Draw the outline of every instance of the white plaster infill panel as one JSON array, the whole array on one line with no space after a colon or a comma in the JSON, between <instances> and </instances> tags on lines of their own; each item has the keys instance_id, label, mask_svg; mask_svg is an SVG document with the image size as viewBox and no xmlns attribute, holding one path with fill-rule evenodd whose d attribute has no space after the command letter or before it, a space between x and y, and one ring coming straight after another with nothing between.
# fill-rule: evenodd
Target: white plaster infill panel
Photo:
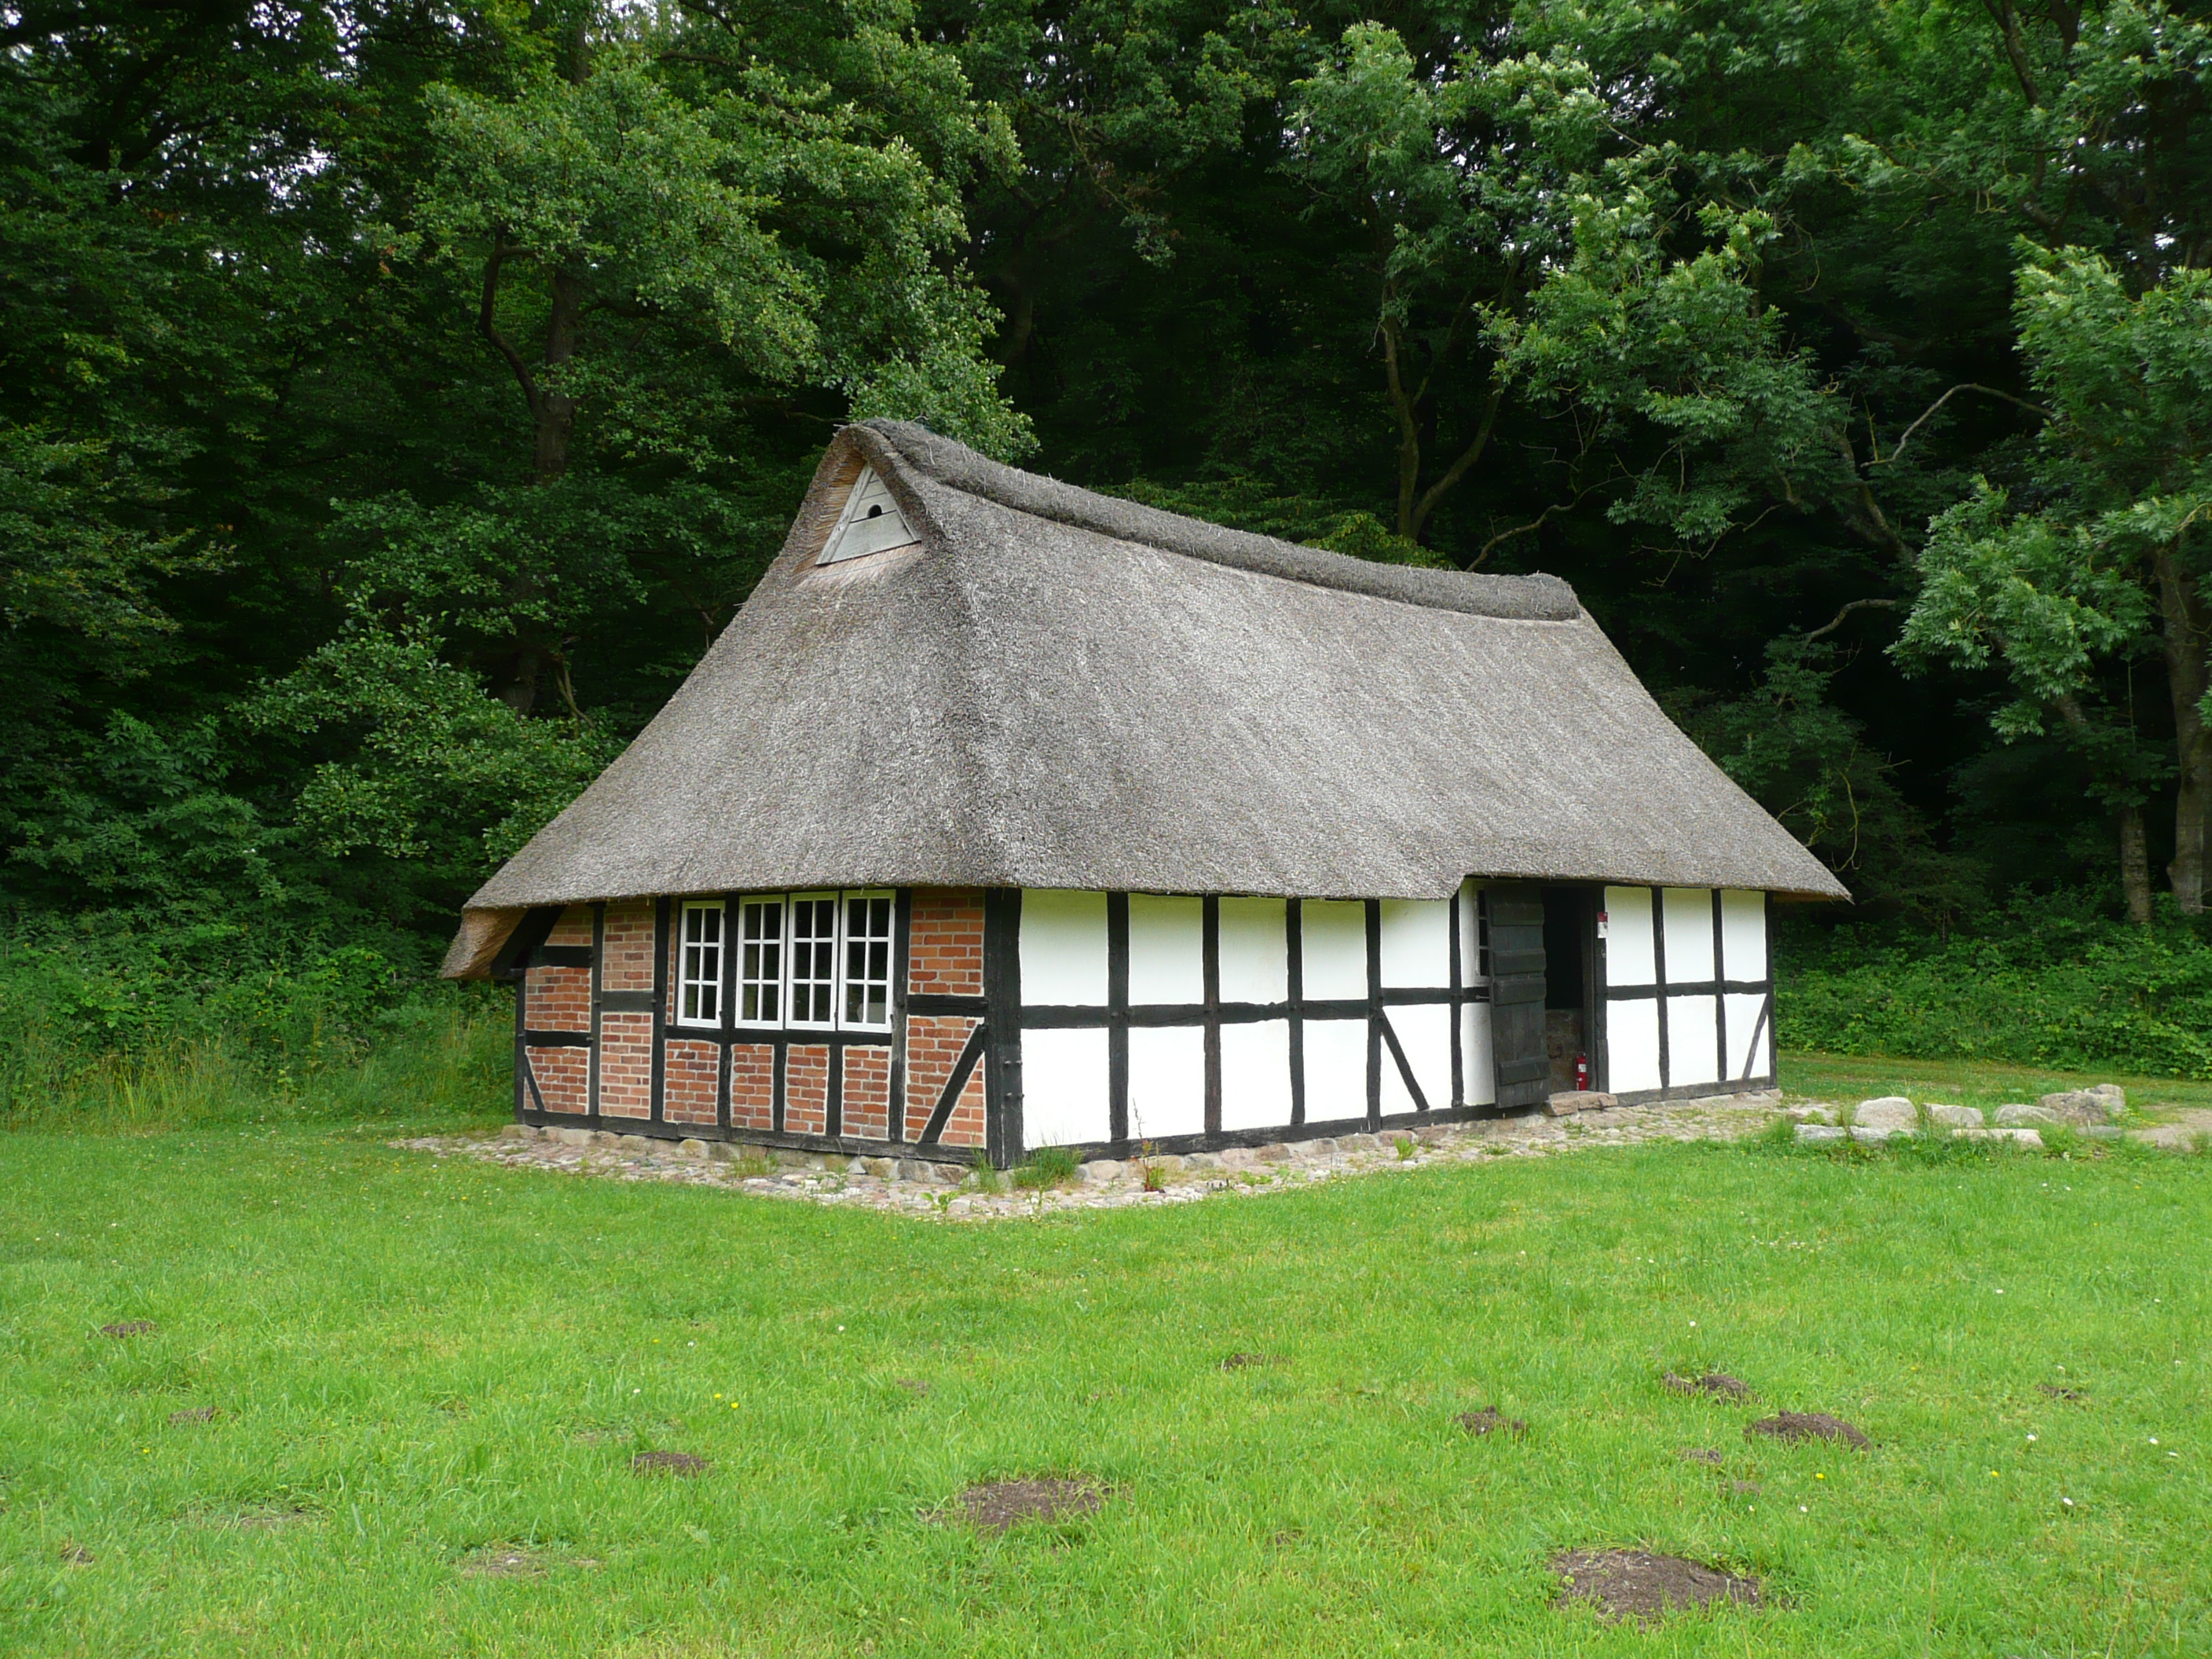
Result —
<instances>
[{"instance_id":1,"label":"white plaster infill panel","mask_svg":"<svg viewBox=\"0 0 2212 1659\"><path fill-rule=\"evenodd\" d=\"M1222 1128L1231 1132L1290 1125L1291 1103L1288 1021L1224 1024L1220 1035L1222 1079Z\"/></svg>"},{"instance_id":2,"label":"white plaster infill panel","mask_svg":"<svg viewBox=\"0 0 2212 1659\"><path fill-rule=\"evenodd\" d=\"M1218 922L1219 997L1224 1003L1281 1003L1288 999L1286 902L1280 899L1224 897L1219 901Z\"/></svg>"},{"instance_id":3,"label":"white plaster infill panel","mask_svg":"<svg viewBox=\"0 0 2212 1659\"><path fill-rule=\"evenodd\" d=\"M1772 1075L1771 1043L1771 1022L1763 1020L1767 999L1761 994L1729 994L1725 999L1725 1019L1729 1053L1729 1079L1741 1080L1762 1078Z\"/></svg>"},{"instance_id":4,"label":"white plaster infill panel","mask_svg":"<svg viewBox=\"0 0 2212 1659\"><path fill-rule=\"evenodd\" d=\"M1662 1088L1659 1048L1659 1005L1654 998L1620 1000L1608 1004L1606 1011L1609 1092L1620 1095Z\"/></svg>"},{"instance_id":5,"label":"white plaster infill panel","mask_svg":"<svg viewBox=\"0 0 2212 1659\"><path fill-rule=\"evenodd\" d=\"M1106 896L1103 893L1054 890L1029 890L1023 896L1020 934L1021 995L1025 1005L1045 1006L1104 1006L1108 1000L1108 945Z\"/></svg>"},{"instance_id":6,"label":"white plaster infill panel","mask_svg":"<svg viewBox=\"0 0 2212 1659\"><path fill-rule=\"evenodd\" d=\"M1651 890L1642 887L1607 887L1604 895L1607 926L1603 948L1605 984L1608 987L1646 987L1656 983L1656 973Z\"/></svg>"},{"instance_id":7,"label":"white plaster infill panel","mask_svg":"<svg viewBox=\"0 0 2212 1659\"><path fill-rule=\"evenodd\" d=\"M1462 1032L1463 1076L1468 1105L1484 1105L1495 1103L1495 1081L1491 1037L1490 1005L1484 1003L1468 1003L1462 1009Z\"/></svg>"},{"instance_id":8,"label":"white plaster infill panel","mask_svg":"<svg viewBox=\"0 0 2212 1659\"><path fill-rule=\"evenodd\" d=\"M1711 995L1669 996L1666 1000L1668 1026L1668 1087L1718 1083L1720 1079L1715 999Z\"/></svg>"},{"instance_id":9,"label":"white plaster infill panel","mask_svg":"<svg viewBox=\"0 0 2212 1659\"><path fill-rule=\"evenodd\" d=\"M1303 991L1305 1000L1364 1000L1368 994L1364 905L1357 901L1307 901L1302 904L1302 953Z\"/></svg>"},{"instance_id":10,"label":"white plaster infill panel","mask_svg":"<svg viewBox=\"0 0 2212 1659\"><path fill-rule=\"evenodd\" d=\"M1396 1034L1430 1110L1445 1110L1453 1105L1451 1082L1451 1011L1448 1004L1395 1006L1385 1011L1392 1030ZM1385 1110L1411 1110L1414 1104L1406 1092L1395 1059L1384 1055ZM1394 1108L1389 1102L1393 1087L1405 1103Z\"/></svg>"},{"instance_id":11,"label":"white plaster infill panel","mask_svg":"<svg viewBox=\"0 0 2212 1659\"><path fill-rule=\"evenodd\" d=\"M1364 1118L1366 1114L1367 1028L1366 1021L1308 1021L1304 1025L1306 1121L1311 1124Z\"/></svg>"},{"instance_id":12,"label":"white plaster infill panel","mask_svg":"<svg viewBox=\"0 0 2212 1659\"><path fill-rule=\"evenodd\" d=\"M1711 890L1669 888L1663 890L1665 972L1668 984L1684 984L1711 981L1715 979L1713 898ZM1669 1065L1676 1082L1686 1081L1678 1061Z\"/></svg>"},{"instance_id":13,"label":"white plaster infill panel","mask_svg":"<svg viewBox=\"0 0 2212 1659\"><path fill-rule=\"evenodd\" d=\"M1723 978L1741 982L1763 981L1768 977L1768 954L1765 898L1762 892L1726 889L1722 894Z\"/></svg>"},{"instance_id":14,"label":"white plaster infill panel","mask_svg":"<svg viewBox=\"0 0 2212 1659\"><path fill-rule=\"evenodd\" d=\"M1133 1139L1142 1140L1202 1133L1205 1129L1205 1033L1200 1026L1135 1027L1129 1030L1128 1130Z\"/></svg>"},{"instance_id":15,"label":"white plaster infill panel","mask_svg":"<svg viewBox=\"0 0 2212 1659\"><path fill-rule=\"evenodd\" d=\"M1133 895L1129 897L1130 1002L1139 1005L1197 1005L1204 1000L1204 970L1202 941L1202 902L1199 898Z\"/></svg>"},{"instance_id":16,"label":"white plaster infill panel","mask_svg":"<svg viewBox=\"0 0 2212 1659\"><path fill-rule=\"evenodd\" d=\"M1103 1029L1042 1029L1023 1033L1023 1139L1029 1147L1105 1142L1110 1135L1108 1034Z\"/></svg>"},{"instance_id":17,"label":"white plaster infill panel","mask_svg":"<svg viewBox=\"0 0 2212 1659\"><path fill-rule=\"evenodd\" d=\"M1380 905L1380 960L1382 985L1394 988L1443 988L1450 986L1450 901L1386 901Z\"/></svg>"}]
</instances>

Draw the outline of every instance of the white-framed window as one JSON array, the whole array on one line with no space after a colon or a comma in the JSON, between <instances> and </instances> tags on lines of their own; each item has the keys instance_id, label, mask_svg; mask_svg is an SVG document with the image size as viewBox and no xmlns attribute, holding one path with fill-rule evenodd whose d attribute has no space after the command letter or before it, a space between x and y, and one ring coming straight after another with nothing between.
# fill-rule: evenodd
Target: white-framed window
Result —
<instances>
[{"instance_id":1,"label":"white-framed window","mask_svg":"<svg viewBox=\"0 0 2212 1659\"><path fill-rule=\"evenodd\" d=\"M723 977L723 906L719 902L685 903L682 908L679 937L678 1022L689 1024L718 1024L720 1019Z\"/></svg>"},{"instance_id":2,"label":"white-framed window","mask_svg":"<svg viewBox=\"0 0 2212 1659\"><path fill-rule=\"evenodd\" d=\"M782 1024L784 1010L785 932L787 903L780 896L744 898L740 904L738 1021L743 1024Z\"/></svg>"},{"instance_id":3,"label":"white-framed window","mask_svg":"<svg viewBox=\"0 0 2212 1659\"><path fill-rule=\"evenodd\" d=\"M884 890L748 895L737 899L730 945L736 951L735 1019L741 1025L789 1028L884 1030L890 1026L896 919L895 895Z\"/></svg>"},{"instance_id":4,"label":"white-framed window","mask_svg":"<svg viewBox=\"0 0 2212 1659\"><path fill-rule=\"evenodd\" d=\"M895 903L890 893L848 892L843 896L841 1024L849 1028L880 1028L889 1025L890 1018L890 986Z\"/></svg>"},{"instance_id":5,"label":"white-framed window","mask_svg":"<svg viewBox=\"0 0 2212 1659\"><path fill-rule=\"evenodd\" d=\"M789 900L790 928L788 1025L830 1028L836 1023L838 900L835 893L793 894Z\"/></svg>"}]
</instances>

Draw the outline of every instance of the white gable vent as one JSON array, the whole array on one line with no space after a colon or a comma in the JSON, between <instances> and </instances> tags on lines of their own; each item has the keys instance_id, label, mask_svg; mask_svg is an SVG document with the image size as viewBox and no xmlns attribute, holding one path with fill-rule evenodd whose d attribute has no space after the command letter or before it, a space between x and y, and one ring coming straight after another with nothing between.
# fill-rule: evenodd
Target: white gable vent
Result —
<instances>
[{"instance_id":1,"label":"white gable vent","mask_svg":"<svg viewBox=\"0 0 2212 1659\"><path fill-rule=\"evenodd\" d=\"M889 489L872 468L864 467L854 484L845 507L817 562L826 564L911 544L917 541Z\"/></svg>"}]
</instances>

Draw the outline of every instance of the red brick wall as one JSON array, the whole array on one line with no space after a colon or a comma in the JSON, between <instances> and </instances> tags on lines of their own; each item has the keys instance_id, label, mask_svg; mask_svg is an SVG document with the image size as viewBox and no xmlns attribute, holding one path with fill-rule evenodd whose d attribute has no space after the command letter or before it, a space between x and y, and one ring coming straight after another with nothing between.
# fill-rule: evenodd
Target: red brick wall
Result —
<instances>
[{"instance_id":1,"label":"red brick wall","mask_svg":"<svg viewBox=\"0 0 2212 1659\"><path fill-rule=\"evenodd\" d=\"M734 1044L731 1051L731 1121L733 1127L766 1131L773 1129L774 1048L769 1044Z\"/></svg>"},{"instance_id":2,"label":"red brick wall","mask_svg":"<svg viewBox=\"0 0 2212 1659\"><path fill-rule=\"evenodd\" d=\"M879 1140L888 1138L888 1112L890 1049L887 1047L856 1047L845 1049L842 1116L844 1134Z\"/></svg>"},{"instance_id":3,"label":"red brick wall","mask_svg":"<svg viewBox=\"0 0 2212 1659\"><path fill-rule=\"evenodd\" d=\"M584 1115L588 1109L588 1050L580 1047L534 1047L527 1054L546 1111ZM526 1089L526 1098L536 1104Z\"/></svg>"},{"instance_id":4,"label":"red brick wall","mask_svg":"<svg viewBox=\"0 0 2212 1659\"><path fill-rule=\"evenodd\" d=\"M981 1022L969 1017L909 1016L907 1024L906 1075L907 1084L906 1131L908 1139L919 1139L971 1033ZM980 1058L941 1139L961 1145L981 1145L983 1130L984 1066Z\"/></svg>"},{"instance_id":5,"label":"red brick wall","mask_svg":"<svg viewBox=\"0 0 2212 1659\"><path fill-rule=\"evenodd\" d=\"M829 1047L825 1045L791 1044L787 1052L785 1129L791 1133L826 1133Z\"/></svg>"},{"instance_id":6,"label":"red brick wall","mask_svg":"<svg viewBox=\"0 0 2212 1659\"><path fill-rule=\"evenodd\" d=\"M652 1017L649 1012L602 1012L600 1030L600 1111L604 1115L642 1118L650 1117Z\"/></svg>"},{"instance_id":7,"label":"red brick wall","mask_svg":"<svg viewBox=\"0 0 2212 1659\"><path fill-rule=\"evenodd\" d=\"M525 981L525 1024L531 1029L585 1031L590 1029L590 971L588 968L532 966ZM556 925L547 942L552 945L591 946L592 918L588 906L568 907Z\"/></svg>"},{"instance_id":8,"label":"red brick wall","mask_svg":"<svg viewBox=\"0 0 2212 1659\"><path fill-rule=\"evenodd\" d=\"M978 995L982 993L983 907L981 892L970 889L919 889L913 894L909 952L908 988L913 993Z\"/></svg>"},{"instance_id":9,"label":"red brick wall","mask_svg":"<svg viewBox=\"0 0 2212 1659\"><path fill-rule=\"evenodd\" d=\"M611 902L605 908L603 951L602 988L605 991L652 991L653 980L653 963L656 911L651 900Z\"/></svg>"},{"instance_id":10,"label":"red brick wall","mask_svg":"<svg viewBox=\"0 0 2212 1659\"><path fill-rule=\"evenodd\" d=\"M717 1049L714 1045L690 1040L670 1039L666 1044L664 1062L664 1118L670 1122L714 1124L716 1121Z\"/></svg>"}]
</instances>

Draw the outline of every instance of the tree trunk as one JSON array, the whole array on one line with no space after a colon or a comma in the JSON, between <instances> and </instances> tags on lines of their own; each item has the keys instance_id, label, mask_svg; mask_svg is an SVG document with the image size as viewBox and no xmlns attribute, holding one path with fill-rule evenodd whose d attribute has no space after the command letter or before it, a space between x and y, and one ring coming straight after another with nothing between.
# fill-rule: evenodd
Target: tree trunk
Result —
<instances>
[{"instance_id":1,"label":"tree trunk","mask_svg":"<svg viewBox=\"0 0 2212 1659\"><path fill-rule=\"evenodd\" d=\"M555 482L565 474L576 412L575 400L561 387L560 369L574 356L581 304L580 285L567 271L556 269L551 273L550 283L551 303L544 359L545 374L540 380L535 404L534 481L541 485Z\"/></svg>"},{"instance_id":2,"label":"tree trunk","mask_svg":"<svg viewBox=\"0 0 2212 1659\"><path fill-rule=\"evenodd\" d=\"M2208 817L2212 807L2212 738L2199 707L2212 681L2208 671L2204 608L2194 579L2179 568L2177 544L2159 548L2154 560L2161 604L2163 643L2176 732L2176 756L2179 775L2175 818L2175 854L2167 872L2176 900L2185 913L2201 913L2204 908Z\"/></svg>"},{"instance_id":3,"label":"tree trunk","mask_svg":"<svg viewBox=\"0 0 2212 1659\"><path fill-rule=\"evenodd\" d=\"M2152 893L2144 817L2140 806L2131 805L2121 809L2119 817L2120 862L2128 919L2135 926L2148 927L2151 918Z\"/></svg>"}]
</instances>

